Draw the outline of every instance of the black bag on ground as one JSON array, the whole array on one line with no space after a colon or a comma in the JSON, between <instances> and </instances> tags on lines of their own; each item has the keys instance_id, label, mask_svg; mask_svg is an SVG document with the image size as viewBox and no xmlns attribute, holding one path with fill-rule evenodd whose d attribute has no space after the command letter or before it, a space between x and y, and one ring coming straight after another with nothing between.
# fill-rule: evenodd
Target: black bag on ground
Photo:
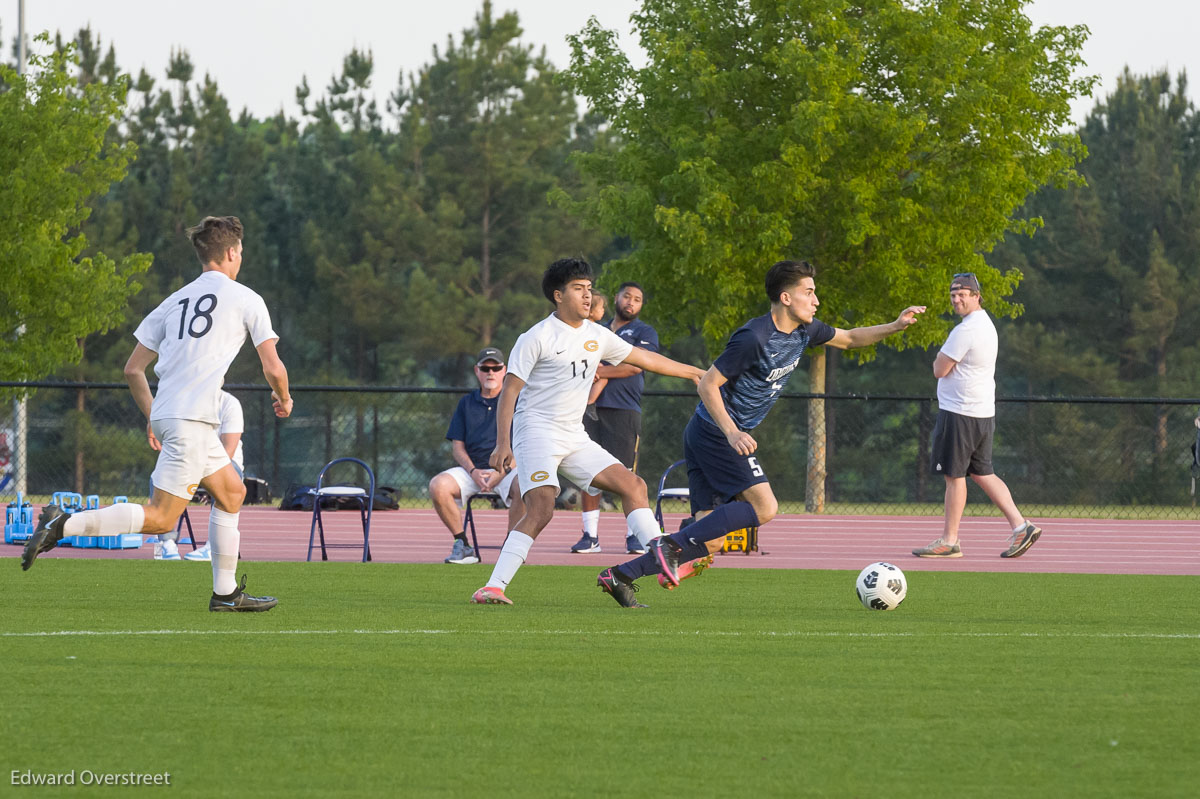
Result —
<instances>
[{"instance_id":1,"label":"black bag on ground","mask_svg":"<svg viewBox=\"0 0 1200 799\"><path fill-rule=\"evenodd\" d=\"M269 485L264 479L249 476L244 478L243 482L246 489L246 495L244 503L250 505L265 504L269 504L271 500Z\"/></svg>"},{"instance_id":2,"label":"black bag on ground","mask_svg":"<svg viewBox=\"0 0 1200 799\"><path fill-rule=\"evenodd\" d=\"M281 500L279 508L283 510L293 510L312 511L315 497L315 487L310 485L291 484ZM400 489L387 486L376 486L372 510L394 510L399 508ZM324 496L321 501L321 510L356 510L360 508L358 499L353 496ZM326 488L347 487L345 488L359 488L366 492L365 487L348 484L335 485Z\"/></svg>"}]
</instances>

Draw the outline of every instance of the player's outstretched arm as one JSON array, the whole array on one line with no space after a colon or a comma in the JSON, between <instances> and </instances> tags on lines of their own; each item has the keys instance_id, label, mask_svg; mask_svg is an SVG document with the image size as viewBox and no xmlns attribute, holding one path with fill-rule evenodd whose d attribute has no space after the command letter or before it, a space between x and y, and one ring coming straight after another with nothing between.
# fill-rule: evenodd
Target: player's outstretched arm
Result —
<instances>
[{"instance_id":1,"label":"player's outstretched arm","mask_svg":"<svg viewBox=\"0 0 1200 799\"><path fill-rule=\"evenodd\" d=\"M511 442L511 431L512 421L518 396L526 384L524 380L510 373L505 376L497 407L496 421L497 427L496 445L489 460L489 466L501 473L506 473L514 466Z\"/></svg>"},{"instance_id":2,"label":"player's outstretched arm","mask_svg":"<svg viewBox=\"0 0 1200 799\"><path fill-rule=\"evenodd\" d=\"M871 345L905 329L915 323L917 316L926 310L926 306L910 306L903 311L895 321L887 324L855 328L849 330L835 329L835 335L827 344L839 349L857 348Z\"/></svg>"},{"instance_id":3,"label":"player's outstretched arm","mask_svg":"<svg viewBox=\"0 0 1200 799\"><path fill-rule=\"evenodd\" d=\"M705 373L703 369L673 360L662 355L645 349L635 347L622 362L631 364L644 370L669 376L687 379L698 385Z\"/></svg>"},{"instance_id":4,"label":"player's outstretched arm","mask_svg":"<svg viewBox=\"0 0 1200 799\"><path fill-rule=\"evenodd\" d=\"M262 365L264 377L272 389L274 411L277 417L285 418L291 414L293 407L293 400L290 395L287 370L277 353L277 339L268 339L260 344L256 349Z\"/></svg>"}]
</instances>

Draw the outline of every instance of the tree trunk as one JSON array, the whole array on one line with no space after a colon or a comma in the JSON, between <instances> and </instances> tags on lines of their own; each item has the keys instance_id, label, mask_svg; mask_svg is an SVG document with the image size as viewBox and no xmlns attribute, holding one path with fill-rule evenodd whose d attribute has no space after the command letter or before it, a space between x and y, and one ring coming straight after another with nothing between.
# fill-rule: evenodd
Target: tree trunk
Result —
<instances>
[{"instance_id":1,"label":"tree trunk","mask_svg":"<svg viewBox=\"0 0 1200 799\"><path fill-rule=\"evenodd\" d=\"M806 492L806 511L810 513L823 513L825 508L826 449L825 404L824 399L810 399L808 409L808 462ZM825 394L825 351L822 349L809 359L810 394Z\"/></svg>"}]
</instances>

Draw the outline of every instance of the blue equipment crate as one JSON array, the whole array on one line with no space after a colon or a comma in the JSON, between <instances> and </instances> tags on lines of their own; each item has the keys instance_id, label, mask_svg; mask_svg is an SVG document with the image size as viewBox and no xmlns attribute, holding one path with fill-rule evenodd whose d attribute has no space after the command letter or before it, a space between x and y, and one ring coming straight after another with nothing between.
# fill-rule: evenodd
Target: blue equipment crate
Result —
<instances>
[{"instance_id":1,"label":"blue equipment crate","mask_svg":"<svg viewBox=\"0 0 1200 799\"><path fill-rule=\"evenodd\" d=\"M16 501L8 503L5 516L4 537L5 543L21 543L31 538L34 531L32 504L24 500L22 493L18 493Z\"/></svg>"},{"instance_id":2,"label":"blue equipment crate","mask_svg":"<svg viewBox=\"0 0 1200 799\"><path fill-rule=\"evenodd\" d=\"M141 546L143 542L143 538L141 534L134 533L111 536L99 536L94 538L96 542L95 546L101 549L116 549L137 548Z\"/></svg>"}]
</instances>

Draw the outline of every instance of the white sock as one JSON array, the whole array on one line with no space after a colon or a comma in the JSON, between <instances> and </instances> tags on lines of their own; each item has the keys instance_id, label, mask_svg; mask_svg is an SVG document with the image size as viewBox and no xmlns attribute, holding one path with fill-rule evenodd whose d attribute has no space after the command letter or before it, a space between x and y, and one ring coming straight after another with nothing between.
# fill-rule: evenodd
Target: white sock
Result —
<instances>
[{"instance_id":1,"label":"white sock","mask_svg":"<svg viewBox=\"0 0 1200 799\"><path fill-rule=\"evenodd\" d=\"M524 533L514 530L508 534L491 576L487 583L487 587L499 588L503 591L511 581L520 567L525 561L527 555L535 540Z\"/></svg>"},{"instance_id":2,"label":"white sock","mask_svg":"<svg viewBox=\"0 0 1200 799\"><path fill-rule=\"evenodd\" d=\"M594 539L598 538L598 522L600 513L599 509L582 512L583 533Z\"/></svg>"},{"instance_id":3,"label":"white sock","mask_svg":"<svg viewBox=\"0 0 1200 799\"><path fill-rule=\"evenodd\" d=\"M231 594L237 589L236 572L240 540L240 532L237 527L240 514L231 514L214 507L210 510L208 533L208 541L211 546L211 558L214 594L223 595Z\"/></svg>"},{"instance_id":4,"label":"white sock","mask_svg":"<svg viewBox=\"0 0 1200 799\"><path fill-rule=\"evenodd\" d=\"M654 538L659 537L662 533L652 510L647 507L635 509L627 515L627 527L631 534L635 535L640 543L644 546L648 545Z\"/></svg>"},{"instance_id":5,"label":"white sock","mask_svg":"<svg viewBox=\"0 0 1200 799\"><path fill-rule=\"evenodd\" d=\"M140 505L129 503L118 503L105 508L71 514L64 524L63 531L65 536L83 535L88 536L108 536L141 532L144 524L144 508Z\"/></svg>"},{"instance_id":6,"label":"white sock","mask_svg":"<svg viewBox=\"0 0 1200 799\"><path fill-rule=\"evenodd\" d=\"M1026 520L1016 527L1014 527L1012 531L1014 534L1019 532L1023 530L1030 523Z\"/></svg>"}]
</instances>

